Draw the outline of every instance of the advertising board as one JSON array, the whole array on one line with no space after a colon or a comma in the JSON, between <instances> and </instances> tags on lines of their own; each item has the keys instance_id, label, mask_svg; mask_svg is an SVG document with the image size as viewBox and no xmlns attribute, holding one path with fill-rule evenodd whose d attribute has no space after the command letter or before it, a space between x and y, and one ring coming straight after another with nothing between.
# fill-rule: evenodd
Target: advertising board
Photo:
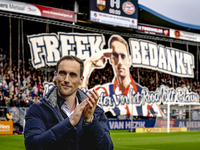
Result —
<instances>
[{"instance_id":1,"label":"advertising board","mask_svg":"<svg viewBox=\"0 0 200 150\"><path fill-rule=\"evenodd\" d=\"M93 0L91 1L90 2L90 21L93 22L101 23L110 25L123 27L137 29L138 19L138 1L136 0Z\"/></svg>"},{"instance_id":2,"label":"advertising board","mask_svg":"<svg viewBox=\"0 0 200 150\"><path fill-rule=\"evenodd\" d=\"M3 134L13 134L13 121L0 121L0 135Z\"/></svg>"},{"instance_id":3,"label":"advertising board","mask_svg":"<svg viewBox=\"0 0 200 150\"><path fill-rule=\"evenodd\" d=\"M57 19L74 22L74 17L75 13L72 11L71 11L60 9L49 7L33 4L19 2L13 1L0 1L0 10L12 12L16 13L20 13L29 15L45 17L56 19Z\"/></svg>"}]
</instances>

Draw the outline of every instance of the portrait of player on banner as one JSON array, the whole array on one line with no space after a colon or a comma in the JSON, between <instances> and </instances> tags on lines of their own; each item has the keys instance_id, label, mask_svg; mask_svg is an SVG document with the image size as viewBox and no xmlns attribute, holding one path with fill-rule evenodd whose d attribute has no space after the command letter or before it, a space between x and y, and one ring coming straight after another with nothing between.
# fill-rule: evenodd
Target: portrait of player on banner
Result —
<instances>
[{"instance_id":1,"label":"portrait of player on banner","mask_svg":"<svg viewBox=\"0 0 200 150\"><path fill-rule=\"evenodd\" d=\"M130 95L134 95L138 94L142 97L142 91L143 87L134 81L134 80L130 73L131 61L131 57L129 53L129 47L127 43L121 36L117 35L112 35L108 41L108 49L104 50L99 54L91 58L85 62L84 78L82 86L78 88L83 88L87 89L87 87L90 75L93 70L105 67L108 58L110 62L114 71L114 77L112 82L101 85L97 85L93 88L97 91L100 96L101 101L100 99L99 103L103 108L105 112L110 111L114 116L123 115L129 115L133 112L133 116L158 116L163 117L164 115L160 109L159 104L155 103L149 104L142 100L139 104L131 106L132 99L130 99ZM107 104L102 106L101 102ZM104 102L108 99L111 100L108 102ZM106 103L115 103L110 105ZM105 96L107 98L101 98Z\"/></svg>"}]
</instances>

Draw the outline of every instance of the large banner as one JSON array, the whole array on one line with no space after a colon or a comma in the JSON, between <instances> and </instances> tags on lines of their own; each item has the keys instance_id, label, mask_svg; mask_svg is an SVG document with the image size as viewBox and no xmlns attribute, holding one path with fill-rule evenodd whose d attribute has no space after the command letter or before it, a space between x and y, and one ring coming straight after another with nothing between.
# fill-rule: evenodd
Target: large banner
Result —
<instances>
[{"instance_id":1,"label":"large banner","mask_svg":"<svg viewBox=\"0 0 200 150\"><path fill-rule=\"evenodd\" d=\"M69 55L74 55L80 58L84 61L84 80L81 89L87 90L88 81L92 71L97 68L104 68L108 59L112 66L114 73L114 77L112 81L101 85L97 85L92 88L96 89L100 96L98 103L104 110L106 112L110 112L114 115L128 115L132 114L136 116L156 116L165 117L159 106L161 103L166 104L169 102L188 103L192 103L194 104L199 103L199 97L197 93L189 92L187 88L183 88L179 87L175 89L164 85L162 85L154 91L149 91L148 87L144 87L134 81L133 77L130 74L130 67L142 67L158 71L177 76L193 78L194 76L194 57L191 53L170 47L166 47L163 45L158 45L154 42L139 39L131 38L127 41L118 35L113 35L108 39L107 44L108 45L107 49L102 49L106 44L105 37L101 34L64 33L60 33L56 34L52 33L53 34L41 34L28 36L28 40L30 47L32 59L32 63L35 68L43 67L47 64L49 66L55 66L57 62L62 56ZM52 83L44 83L46 91L53 86Z\"/></svg>"}]
</instances>

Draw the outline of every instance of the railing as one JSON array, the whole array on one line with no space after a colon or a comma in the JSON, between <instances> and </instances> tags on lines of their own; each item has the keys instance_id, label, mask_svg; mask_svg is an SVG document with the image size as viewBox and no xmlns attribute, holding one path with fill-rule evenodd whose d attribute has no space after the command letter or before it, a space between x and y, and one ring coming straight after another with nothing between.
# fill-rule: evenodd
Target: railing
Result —
<instances>
[{"instance_id":1,"label":"railing","mask_svg":"<svg viewBox=\"0 0 200 150\"><path fill-rule=\"evenodd\" d=\"M20 125L20 126L24 128L25 122L25 116L29 108L30 107L11 107L1 106L0 109L0 120L6 120L6 113L10 111L8 110L12 110L13 120L14 124Z\"/></svg>"}]
</instances>

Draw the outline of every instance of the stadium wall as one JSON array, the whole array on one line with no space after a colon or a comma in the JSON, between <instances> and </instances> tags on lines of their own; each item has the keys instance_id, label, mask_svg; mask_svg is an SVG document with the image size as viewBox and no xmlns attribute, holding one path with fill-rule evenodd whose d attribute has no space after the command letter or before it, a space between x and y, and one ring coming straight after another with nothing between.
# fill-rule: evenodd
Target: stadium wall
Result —
<instances>
[{"instance_id":1,"label":"stadium wall","mask_svg":"<svg viewBox=\"0 0 200 150\"><path fill-rule=\"evenodd\" d=\"M133 130L137 128L152 128L156 126L156 128L166 128L167 126L167 120L134 120L132 124L132 128ZM189 122L188 120L170 120L170 127L187 127L187 129L194 130L199 130L200 128L200 120L192 121ZM130 130L131 128L131 121L129 120L108 120L107 123L108 129L111 130Z\"/></svg>"}]
</instances>

